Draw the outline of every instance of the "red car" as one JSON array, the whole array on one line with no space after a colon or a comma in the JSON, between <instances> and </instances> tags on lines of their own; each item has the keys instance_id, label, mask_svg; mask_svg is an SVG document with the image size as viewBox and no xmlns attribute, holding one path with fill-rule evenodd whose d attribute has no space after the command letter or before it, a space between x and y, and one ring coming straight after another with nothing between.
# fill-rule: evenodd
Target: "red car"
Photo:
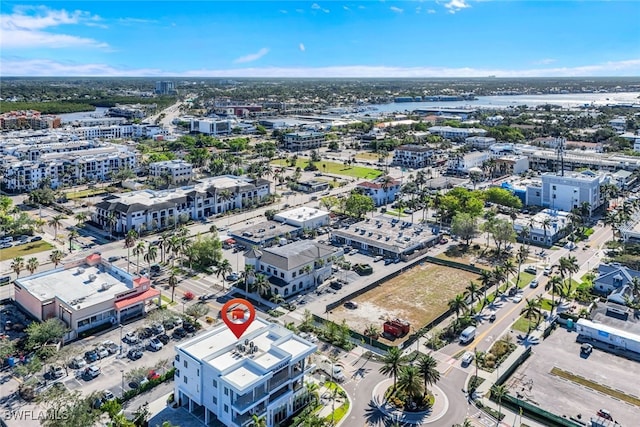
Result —
<instances>
[{"instance_id":1,"label":"red car","mask_svg":"<svg viewBox=\"0 0 640 427\"><path fill-rule=\"evenodd\" d=\"M150 370L147 376L147 379L152 380L154 380L160 378L160 375L154 370Z\"/></svg>"}]
</instances>

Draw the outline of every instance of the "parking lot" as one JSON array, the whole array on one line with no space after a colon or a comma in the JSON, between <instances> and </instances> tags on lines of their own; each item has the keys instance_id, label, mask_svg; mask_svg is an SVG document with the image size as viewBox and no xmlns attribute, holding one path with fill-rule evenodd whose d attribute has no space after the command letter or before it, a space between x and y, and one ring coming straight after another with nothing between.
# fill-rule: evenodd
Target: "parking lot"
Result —
<instances>
[{"instance_id":1,"label":"parking lot","mask_svg":"<svg viewBox=\"0 0 640 427\"><path fill-rule=\"evenodd\" d=\"M577 417L580 413L582 421L587 421L600 409L606 409L619 424L626 427L638 425L640 408L560 377L551 374L551 370L555 367L636 397L640 395L638 384L639 363L596 349L587 357L581 356L580 345L576 340L577 334L560 327L545 340L534 346L533 353L525 363L517 369L507 382L510 394L514 396L520 395L522 399L560 416Z\"/></svg>"}]
</instances>

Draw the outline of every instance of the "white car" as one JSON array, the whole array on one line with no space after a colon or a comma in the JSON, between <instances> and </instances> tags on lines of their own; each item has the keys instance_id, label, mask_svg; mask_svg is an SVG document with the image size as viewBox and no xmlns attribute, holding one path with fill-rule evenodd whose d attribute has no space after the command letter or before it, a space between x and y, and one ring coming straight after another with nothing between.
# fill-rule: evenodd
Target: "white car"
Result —
<instances>
[{"instance_id":1,"label":"white car","mask_svg":"<svg viewBox=\"0 0 640 427\"><path fill-rule=\"evenodd\" d=\"M98 346L96 349L96 351L100 359L102 359L108 357L110 354L109 350L102 346Z\"/></svg>"},{"instance_id":2,"label":"white car","mask_svg":"<svg viewBox=\"0 0 640 427\"><path fill-rule=\"evenodd\" d=\"M474 354L472 352L468 351L466 352L465 352L461 359L462 364L463 366L467 366L472 362L474 358Z\"/></svg>"},{"instance_id":3,"label":"white car","mask_svg":"<svg viewBox=\"0 0 640 427\"><path fill-rule=\"evenodd\" d=\"M384 258L383 256L379 255L380 256L376 256L373 261L376 262L382 261Z\"/></svg>"},{"instance_id":4,"label":"white car","mask_svg":"<svg viewBox=\"0 0 640 427\"><path fill-rule=\"evenodd\" d=\"M158 351L162 349L163 347L163 343L157 338L152 338L149 342L149 348L150 348L155 351Z\"/></svg>"},{"instance_id":5,"label":"white car","mask_svg":"<svg viewBox=\"0 0 640 427\"><path fill-rule=\"evenodd\" d=\"M135 332L128 332L123 339L132 344L134 344L139 342L139 338Z\"/></svg>"},{"instance_id":6,"label":"white car","mask_svg":"<svg viewBox=\"0 0 640 427\"><path fill-rule=\"evenodd\" d=\"M512 300L513 303L519 303L521 302L523 298L521 294L517 294L519 295L514 296Z\"/></svg>"}]
</instances>

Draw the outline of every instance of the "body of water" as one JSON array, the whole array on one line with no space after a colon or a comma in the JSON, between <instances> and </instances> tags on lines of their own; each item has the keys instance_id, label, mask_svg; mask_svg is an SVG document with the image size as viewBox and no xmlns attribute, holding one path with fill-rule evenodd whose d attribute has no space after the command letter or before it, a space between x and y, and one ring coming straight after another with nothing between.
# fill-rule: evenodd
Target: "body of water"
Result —
<instances>
[{"instance_id":1,"label":"body of water","mask_svg":"<svg viewBox=\"0 0 640 427\"><path fill-rule=\"evenodd\" d=\"M94 118L101 117L105 117L105 113L109 109L105 107L98 107L93 111L59 114L62 123L69 123L82 118L87 118L91 117Z\"/></svg>"},{"instance_id":2,"label":"body of water","mask_svg":"<svg viewBox=\"0 0 640 427\"><path fill-rule=\"evenodd\" d=\"M374 104L366 106L376 112L385 113L410 111L419 109L450 108L486 108L501 109L523 105L531 107L548 104L558 105L568 108L588 105L601 106L611 104L640 104L640 92L623 92L619 93L590 93L568 94L522 95L479 96L477 100L437 102L415 102L380 104Z\"/></svg>"}]
</instances>

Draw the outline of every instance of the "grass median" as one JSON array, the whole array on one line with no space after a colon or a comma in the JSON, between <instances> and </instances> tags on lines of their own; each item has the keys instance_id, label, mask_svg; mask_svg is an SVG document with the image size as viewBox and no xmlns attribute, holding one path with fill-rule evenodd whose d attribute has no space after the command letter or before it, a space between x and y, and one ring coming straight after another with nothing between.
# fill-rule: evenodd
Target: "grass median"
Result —
<instances>
[{"instance_id":1,"label":"grass median","mask_svg":"<svg viewBox=\"0 0 640 427\"><path fill-rule=\"evenodd\" d=\"M41 241L33 242L25 244L14 246L10 248L0 250L0 261L8 260L13 259L17 257L23 257L37 253L54 249L53 245L42 240Z\"/></svg>"}]
</instances>

